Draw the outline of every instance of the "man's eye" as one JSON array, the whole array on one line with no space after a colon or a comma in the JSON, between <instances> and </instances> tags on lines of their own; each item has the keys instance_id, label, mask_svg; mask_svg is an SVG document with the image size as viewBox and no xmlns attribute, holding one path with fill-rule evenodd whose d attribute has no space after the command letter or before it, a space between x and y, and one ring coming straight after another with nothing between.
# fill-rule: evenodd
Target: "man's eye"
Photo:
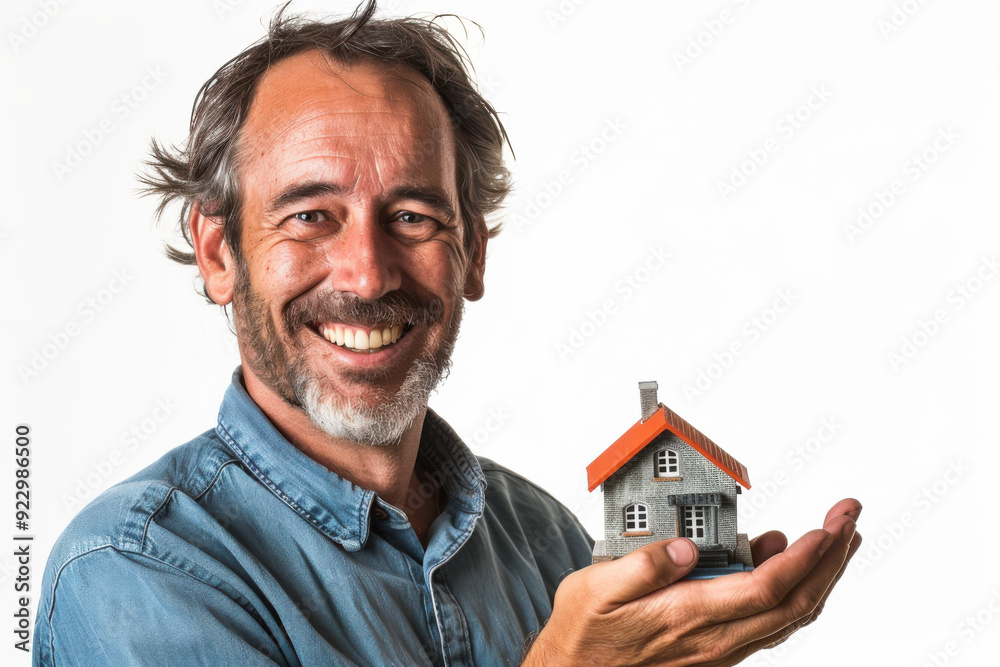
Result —
<instances>
[{"instance_id":1,"label":"man's eye","mask_svg":"<svg viewBox=\"0 0 1000 667\"><path fill-rule=\"evenodd\" d=\"M397 219L403 223L414 224L428 221L430 219L420 214L407 211L404 211L397 216Z\"/></svg>"},{"instance_id":2,"label":"man's eye","mask_svg":"<svg viewBox=\"0 0 1000 667\"><path fill-rule=\"evenodd\" d=\"M330 221L326 214L320 211L306 211L294 214L292 217L300 221L308 223L316 223Z\"/></svg>"},{"instance_id":3,"label":"man's eye","mask_svg":"<svg viewBox=\"0 0 1000 667\"><path fill-rule=\"evenodd\" d=\"M435 218L411 211L404 210L394 214L389 226L400 239L417 242L421 242L429 239L439 231L440 225Z\"/></svg>"}]
</instances>

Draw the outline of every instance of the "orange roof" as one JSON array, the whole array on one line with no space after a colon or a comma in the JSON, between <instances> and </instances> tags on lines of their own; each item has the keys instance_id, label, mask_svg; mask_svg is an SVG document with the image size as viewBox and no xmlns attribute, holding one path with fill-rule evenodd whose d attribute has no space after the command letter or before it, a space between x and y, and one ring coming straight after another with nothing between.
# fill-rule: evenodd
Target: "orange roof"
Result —
<instances>
[{"instance_id":1,"label":"orange roof","mask_svg":"<svg viewBox=\"0 0 1000 667\"><path fill-rule=\"evenodd\" d=\"M750 489L746 467L734 458L679 416L661 403L655 413L644 421L640 419L587 467L589 490L593 491L659 435L665 431L669 431L691 446L745 488Z\"/></svg>"}]
</instances>

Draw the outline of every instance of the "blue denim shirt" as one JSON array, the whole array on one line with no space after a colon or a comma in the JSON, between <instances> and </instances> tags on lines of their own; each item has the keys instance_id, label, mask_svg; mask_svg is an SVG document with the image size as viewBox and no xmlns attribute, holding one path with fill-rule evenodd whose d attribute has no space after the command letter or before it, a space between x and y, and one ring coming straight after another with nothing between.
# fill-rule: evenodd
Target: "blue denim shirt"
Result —
<instances>
[{"instance_id":1,"label":"blue denim shirt","mask_svg":"<svg viewBox=\"0 0 1000 667\"><path fill-rule=\"evenodd\" d=\"M155 464L102 494L79 513L56 543L45 569L36 622L33 664L166 665L511 665L520 662L526 638L548 619L556 586L567 573L590 564L592 541L573 514L538 487L501 466L475 457L441 418L428 409L420 444L421 463L443 477L448 502L431 528L425 551L401 511L310 459L283 438L246 393L238 368L220 409L218 426L165 455Z\"/></svg>"}]
</instances>

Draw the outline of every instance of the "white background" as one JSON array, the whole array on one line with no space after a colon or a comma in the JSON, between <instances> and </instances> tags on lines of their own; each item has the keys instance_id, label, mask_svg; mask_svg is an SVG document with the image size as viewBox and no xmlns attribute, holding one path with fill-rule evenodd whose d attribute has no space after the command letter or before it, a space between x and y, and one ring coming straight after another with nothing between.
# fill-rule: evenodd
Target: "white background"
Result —
<instances>
[{"instance_id":1,"label":"white background","mask_svg":"<svg viewBox=\"0 0 1000 667\"><path fill-rule=\"evenodd\" d=\"M614 4L606 0L481 2L397 0L383 5L394 14L456 12L484 26L485 42L472 25L467 43L483 88L502 113L517 156L505 231L490 244L486 297L469 307L452 374L431 403L477 451L534 479L573 508L596 536L603 530L598 494L587 494L584 467L639 417L637 380L656 379L665 402L748 466L753 490L743 496L743 530L752 534L779 527L794 536L819 525L828 506L845 495L862 499L865 544L818 622L781 648L746 661L755 665L991 665L1000 646L1000 573L996 568L998 303L997 151L1000 146L1000 5L981 1L849 0L832 4L789 0ZM3 429L12 450L15 423L32 425L33 606L48 549L83 501L214 424L215 414L238 355L222 314L195 295L192 270L167 262L160 248L173 223L154 227L151 201L137 198L135 176L150 137L181 141L197 87L222 63L260 35L273 4L254 1L65 2L46 17L38 0L6 2L3 26L3 215L0 219L0 278L8 288L3 330ZM14 610L12 546L0 556L1 608ZM13 456L7 453L0 474L12 526ZM6 610L3 652L12 664L27 664L12 642ZM352 4L302 1L295 8L344 13ZM858 226L859 207L874 214ZM65 172L73 151L85 154ZM739 184L724 197L719 184Z\"/></svg>"}]
</instances>

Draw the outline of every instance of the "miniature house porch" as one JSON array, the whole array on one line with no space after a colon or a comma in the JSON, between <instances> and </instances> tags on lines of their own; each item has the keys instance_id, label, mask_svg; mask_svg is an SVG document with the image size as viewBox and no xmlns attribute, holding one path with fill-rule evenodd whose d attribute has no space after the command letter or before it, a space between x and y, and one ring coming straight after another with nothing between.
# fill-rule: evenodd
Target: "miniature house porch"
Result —
<instances>
[{"instance_id":1,"label":"miniature house porch","mask_svg":"<svg viewBox=\"0 0 1000 667\"><path fill-rule=\"evenodd\" d=\"M587 468L590 491L601 485L604 496L605 539L595 544L594 561L613 560L651 542L680 536L692 539L700 549L700 556L695 576L713 576L753 568L748 539L737 531L737 499L742 487L750 488L746 467L657 400L657 382L640 382L641 418Z\"/></svg>"}]
</instances>

